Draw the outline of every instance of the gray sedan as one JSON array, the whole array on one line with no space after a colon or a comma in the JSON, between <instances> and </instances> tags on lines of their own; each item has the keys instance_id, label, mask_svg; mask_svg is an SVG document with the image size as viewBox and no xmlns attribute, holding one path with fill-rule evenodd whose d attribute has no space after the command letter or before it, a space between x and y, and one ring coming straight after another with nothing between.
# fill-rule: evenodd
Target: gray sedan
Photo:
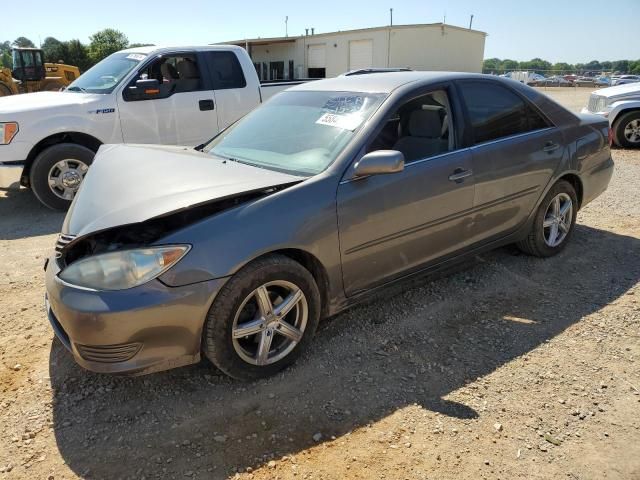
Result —
<instances>
[{"instance_id":1,"label":"gray sedan","mask_svg":"<svg viewBox=\"0 0 640 480\"><path fill-rule=\"evenodd\" d=\"M197 148L126 145L102 147L68 213L54 253L46 265L47 312L55 333L81 366L97 372L141 374L198 362L203 354L229 376L246 379L268 376L291 364L309 345L320 320L372 295L393 282L436 270L473 254L514 242L526 253L547 258L563 250L574 232L577 211L605 190L613 172L608 121L597 116L573 114L531 88L509 80L480 75L430 72L389 72L340 77L301 85L279 94L210 141Z\"/></svg>"}]
</instances>

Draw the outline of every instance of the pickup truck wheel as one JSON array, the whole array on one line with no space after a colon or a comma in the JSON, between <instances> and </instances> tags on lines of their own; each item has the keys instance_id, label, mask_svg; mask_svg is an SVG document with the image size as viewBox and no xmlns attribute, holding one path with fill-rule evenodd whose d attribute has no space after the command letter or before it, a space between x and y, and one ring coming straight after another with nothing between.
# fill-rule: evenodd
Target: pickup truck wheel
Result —
<instances>
[{"instance_id":1,"label":"pickup truck wheel","mask_svg":"<svg viewBox=\"0 0 640 480\"><path fill-rule=\"evenodd\" d=\"M70 205L87 171L93 160L95 153L91 150L81 145L66 143L51 146L40 153L33 162L30 171L30 185L36 197L41 203L49 208L57 210L66 210Z\"/></svg>"},{"instance_id":2,"label":"pickup truck wheel","mask_svg":"<svg viewBox=\"0 0 640 480\"><path fill-rule=\"evenodd\" d=\"M549 191L541 203L536 213L529 233L526 238L516 244L524 252L531 255L541 257L550 257L562 251L567 244L574 230L578 204L574 187L567 181L559 181Z\"/></svg>"},{"instance_id":3,"label":"pickup truck wheel","mask_svg":"<svg viewBox=\"0 0 640 480\"><path fill-rule=\"evenodd\" d=\"M272 375L294 362L309 344L318 325L320 313L320 294L313 276L300 264L285 256L271 255L250 263L235 274L220 291L209 311L203 333L203 349L206 356L221 370L232 377L244 380L258 379Z\"/></svg>"},{"instance_id":4,"label":"pickup truck wheel","mask_svg":"<svg viewBox=\"0 0 640 480\"><path fill-rule=\"evenodd\" d=\"M632 111L622 114L614 123L613 130L615 143L619 146L629 148L636 148L640 147L640 111Z\"/></svg>"}]
</instances>

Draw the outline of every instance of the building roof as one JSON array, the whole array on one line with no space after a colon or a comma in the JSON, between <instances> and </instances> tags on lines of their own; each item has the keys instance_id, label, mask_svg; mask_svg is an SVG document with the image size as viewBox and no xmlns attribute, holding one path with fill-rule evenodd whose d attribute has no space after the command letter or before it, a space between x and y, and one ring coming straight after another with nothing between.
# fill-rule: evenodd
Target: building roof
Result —
<instances>
[{"instance_id":1,"label":"building roof","mask_svg":"<svg viewBox=\"0 0 640 480\"><path fill-rule=\"evenodd\" d=\"M439 22L440 23L420 24L413 24L386 26L372 27L359 29L338 31L319 33L315 33L312 35L302 35L282 37L275 37L243 39L230 41L216 42L220 44L228 44L243 45L247 43L256 44L288 43L306 37L315 37L358 32L363 32L380 30L409 28L424 27L443 27L471 32L485 36L488 34L482 31L455 26Z\"/></svg>"},{"instance_id":2,"label":"building roof","mask_svg":"<svg viewBox=\"0 0 640 480\"><path fill-rule=\"evenodd\" d=\"M291 87L288 91L333 91L379 93L389 93L401 86L415 82L421 82L426 83L434 81L444 81L463 78L485 78L480 74L455 72L425 71L412 71L408 72L396 72L372 73L364 75L344 76L340 76L333 78L312 81Z\"/></svg>"}]
</instances>

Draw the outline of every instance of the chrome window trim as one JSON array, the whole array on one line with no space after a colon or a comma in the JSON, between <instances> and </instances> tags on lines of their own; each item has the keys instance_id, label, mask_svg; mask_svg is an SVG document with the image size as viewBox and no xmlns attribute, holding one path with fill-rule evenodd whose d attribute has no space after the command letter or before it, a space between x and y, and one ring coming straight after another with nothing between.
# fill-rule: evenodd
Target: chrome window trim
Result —
<instances>
[{"instance_id":1,"label":"chrome window trim","mask_svg":"<svg viewBox=\"0 0 640 480\"><path fill-rule=\"evenodd\" d=\"M517 134L499 138L472 145L470 148L473 149L475 148L493 144L507 140L515 139L533 134L553 130L558 128L554 126L535 130L533 130Z\"/></svg>"}]
</instances>

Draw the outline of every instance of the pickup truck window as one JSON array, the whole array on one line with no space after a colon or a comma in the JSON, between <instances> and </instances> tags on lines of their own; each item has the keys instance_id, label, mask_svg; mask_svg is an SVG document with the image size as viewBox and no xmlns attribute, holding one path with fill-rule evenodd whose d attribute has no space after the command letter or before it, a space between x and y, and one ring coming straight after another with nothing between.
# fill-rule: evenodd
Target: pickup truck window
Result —
<instances>
[{"instance_id":1,"label":"pickup truck window","mask_svg":"<svg viewBox=\"0 0 640 480\"><path fill-rule=\"evenodd\" d=\"M213 88L216 90L242 88L246 87L246 80L244 76L242 68L235 54L229 51L208 51L203 53L207 60L211 77L213 82Z\"/></svg>"},{"instance_id":2,"label":"pickup truck window","mask_svg":"<svg viewBox=\"0 0 640 480\"><path fill-rule=\"evenodd\" d=\"M66 91L105 94L110 94L115 88L146 56L142 54L131 53L127 52L119 52L111 55L94 66L67 87Z\"/></svg>"},{"instance_id":3,"label":"pickup truck window","mask_svg":"<svg viewBox=\"0 0 640 480\"><path fill-rule=\"evenodd\" d=\"M181 54L173 55L161 56L138 72L136 76L127 87L135 87L137 80L146 79L154 79L158 81L160 93L152 98L133 98L125 92L124 96L125 100L150 100L166 98L174 94L203 90L203 85L202 78L196 56L193 54Z\"/></svg>"},{"instance_id":4,"label":"pickup truck window","mask_svg":"<svg viewBox=\"0 0 640 480\"><path fill-rule=\"evenodd\" d=\"M306 92L286 91L277 95L216 137L204 150L214 155L260 167L294 174L311 176L323 171L333 162L359 129L384 100L385 95L356 92L344 92L324 91Z\"/></svg>"}]
</instances>

